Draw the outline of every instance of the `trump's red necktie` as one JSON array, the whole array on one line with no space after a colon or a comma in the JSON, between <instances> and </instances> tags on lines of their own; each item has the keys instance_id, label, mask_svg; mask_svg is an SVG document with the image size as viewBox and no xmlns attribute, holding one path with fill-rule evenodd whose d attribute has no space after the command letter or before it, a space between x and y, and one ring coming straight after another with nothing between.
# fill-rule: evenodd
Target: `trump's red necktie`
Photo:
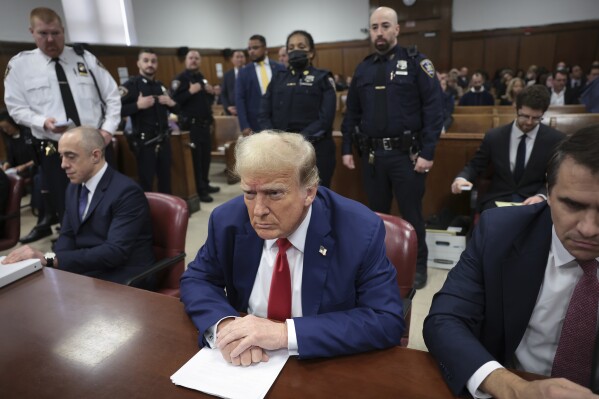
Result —
<instances>
[{"instance_id":1,"label":"trump's red necktie","mask_svg":"<svg viewBox=\"0 0 599 399\"><path fill-rule=\"evenodd\" d=\"M590 383L592 356L596 332L599 297L599 282L597 278L598 261L594 259L590 261L578 262L583 271L583 275L576 285L567 310L553 364L551 377L563 377L584 386L589 387Z\"/></svg>"},{"instance_id":2,"label":"trump's red necktie","mask_svg":"<svg viewBox=\"0 0 599 399\"><path fill-rule=\"evenodd\" d=\"M290 270L286 252L291 247L291 243L285 238L279 238L276 243L279 248L274 267L272 277L268 302L268 318L281 321L291 318L291 285Z\"/></svg>"}]
</instances>

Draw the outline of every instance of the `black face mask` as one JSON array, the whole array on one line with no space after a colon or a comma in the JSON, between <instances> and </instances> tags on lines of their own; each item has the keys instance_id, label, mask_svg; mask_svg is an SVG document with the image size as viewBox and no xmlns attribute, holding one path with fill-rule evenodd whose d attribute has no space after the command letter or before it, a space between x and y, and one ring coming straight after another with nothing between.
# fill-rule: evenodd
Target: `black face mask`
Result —
<instances>
[{"instance_id":1,"label":"black face mask","mask_svg":"<svg viewBox=\"0 0 599 399\"><path fill-rule=\"evenodd\" d=\"M298 70L302 70L306 68L309 64L308 51L302 50L295 50L288 53L289 61L289 65L291 65L294 69Z\"/></svg>"}]
</instances>

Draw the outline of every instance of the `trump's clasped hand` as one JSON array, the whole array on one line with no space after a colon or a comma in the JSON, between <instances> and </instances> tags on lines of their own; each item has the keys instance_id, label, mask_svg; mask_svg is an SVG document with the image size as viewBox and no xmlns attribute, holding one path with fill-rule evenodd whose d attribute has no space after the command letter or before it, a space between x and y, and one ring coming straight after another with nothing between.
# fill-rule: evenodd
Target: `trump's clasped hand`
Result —
<instances>
[{"instance_id":1,"label":"trump's clasped hand","mask_svg":"<svg viewBox=\"0 0 599 399\"><path fill-rule=\"evenodd\" d=\"M251 315L242 318L228 319L221 321L218 327L216 344L221 351L224 359L234 365L248 366L253 363L264 362L268 361L268 355L263 351L285 348L288 346L287 329L286 323L276 322L261 318Z\"/></svg>"}]
</instances>

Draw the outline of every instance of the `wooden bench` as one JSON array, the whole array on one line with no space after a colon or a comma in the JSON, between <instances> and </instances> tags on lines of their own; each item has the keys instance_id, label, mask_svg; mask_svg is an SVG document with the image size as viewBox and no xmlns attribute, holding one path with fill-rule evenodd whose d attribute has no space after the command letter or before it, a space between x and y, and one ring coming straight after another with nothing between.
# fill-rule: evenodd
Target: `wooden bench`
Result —
<instances>
[{"instance_id":1,"label":"wooden bench","mask_svg":"<svg viewBox=\"0 0 599 399\"><path fill-rule=\"evenodd\" d=\"M453 114L453 121L447 132L450 133L483 133L495 126L494 125L494 116L491 114Z\"/></svg>"},{"instance_id":2,"label":"wooden bench","mask_svg":"<svg viewBox=\"0 0 599 399\"><path fill-rule=\"evenodd\" d=\"M211 154L213 158L224 160L225 158L225 144L231 141L235 141L241 134L237 117L233 116L214 116L212 144L212 150Z\"/></svg>"},{"instance_id":3,"label":"wooden bench","mask_svg":"<svg viewBox=\"0 0 599 399\"><path fill-rule=\"evenodd\" d=\"M459 106L455 106L453 115L460 114L493 114L494 112L494 106L461 106L457 105Z\"/></svg>"},{"instance_id":4,"label":"wooden bench","mask_svg":"<svg viewBox=\"0 0 599 399\"><path fill-rule=\"evenodd\" d=\"M555 115L550 118L550 126L566 134L572 134L585 127L599 124L599 114L589 113L582 113L580 114L567 114Z\"/></svg>"}]
</instances>

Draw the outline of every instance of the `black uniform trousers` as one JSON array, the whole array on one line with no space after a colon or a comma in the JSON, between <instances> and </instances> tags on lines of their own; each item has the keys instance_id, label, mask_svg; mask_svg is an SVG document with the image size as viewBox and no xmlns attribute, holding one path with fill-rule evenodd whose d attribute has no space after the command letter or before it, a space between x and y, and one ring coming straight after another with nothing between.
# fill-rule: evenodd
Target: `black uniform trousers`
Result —
<instances>
[{"instance_id":1,"label":"black uniform trousers","mask_svg":"<svg viewBox=\"0 0 599 399\"><path fill-rule=\"evenodd\" d=\"M210 123L201 121L195 123L190 126L190 141L194 144L195 148L192 149L192 155L196 185L196 187L198 194L208 194L209 181L208 177L211 159L211 148Z\"/></svg>"},{"instance_id":2,"label":"black uniform trousers","mask_svg":"<svg viewBox=\"0 0 599 399\"><path fill-rule=\"evenodd\" d=\"M319 172L320 185L329 188L331 184L336 162L336 147L333 138L329 137L313 143L312 144L315 150L317 167Z\"/></svg>"},{"instance_id":3,"label":"black uniform trousers","mask_svg":"<svg viewBox=\"0 0 599 399\"><path fill-rule=\"evenodd\" d=\"M157 176L157 189L159 193L171 194L171 169L172 155L171 150L170 139L167 135L161 142L148 145L144 145L143 142L139 142L136 152L137 165L140 185L145 192L153 191L153 184L154 176Z\"/></svg>"},{"instance_id":4,"label":"black uniform trousers","mask_svg":"<svg viewBox=\"0 0 599 399\"><path fill-rule=\"evenodd\" d=\"M411 224L415 229L418 241L417 272L427 275L427 266L428 250L425 239L425 224L422 212L422 201L425 189L425 174L415 172L413 164L408 153L397 150L375 150L374 166L368 163L368 154L362 154L362 164L364 185L369 201L369 206L374 212L390 213L392 195L396 197L401 217Z\"/></svg>"},{"instance_id":5,"label":"black uniform trousers","mask_svg":"<svg viewBox=\"0 0 599 399\"><path fill-rule=\"evenodd\" d=\"M50 192L49 197L61 223L65 212L65 192L69 182L65 172L61 167L61 159L57 151L50 155L46 155L42 150L41 159L41 167L42 171L41 180L41 191Z\"/></svg>"}]
</instances>

